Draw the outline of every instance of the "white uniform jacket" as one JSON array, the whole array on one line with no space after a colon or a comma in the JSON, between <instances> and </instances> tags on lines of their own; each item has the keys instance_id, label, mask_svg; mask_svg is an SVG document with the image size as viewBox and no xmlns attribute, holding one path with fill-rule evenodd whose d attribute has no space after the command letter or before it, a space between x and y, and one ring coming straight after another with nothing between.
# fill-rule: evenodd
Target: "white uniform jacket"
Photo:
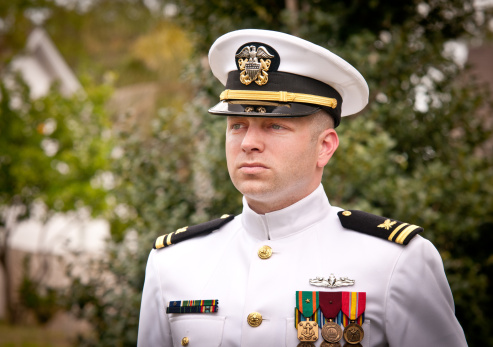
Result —
<instances>
[{"instance_id":1,"label":"white uniform jacket","mask_svg":"<svg viewBox=\"0 0 493 347\"><path fill-rule=\"evenodd\" d=\"M170 346L181 346L183 337L187 337L189 347L242 346L248 347L279 346L295 347L299 343L294 323L295 291L353 291L366 292L367 298L362 346L423 347L444 347L467 346L463 331L455 316L453 299L440 256L435 247L427 240L418 235L406 246L343 228L337 215L341 209L330 205L321 185L308 197L282 210L262 215L254 213L244 200L243 214L211 234L194 238L163 249L151 251L148 261L140 315L138 342L139 347ZM219 311L214 313L165 314L170 300L202 300L219 299ZM354 286L331 289L310 285L308 280L317 277L327 278L332 272L337 277L347 277L356 281ZM247 316L253 312L261 313L263 320L259 327L252 327L247 322ZM269 259L261 259L257 253L264 244L270 246L274 252ZM319 347L323 340L321 335L315 345Z\"/></svg>"}]
</instances>

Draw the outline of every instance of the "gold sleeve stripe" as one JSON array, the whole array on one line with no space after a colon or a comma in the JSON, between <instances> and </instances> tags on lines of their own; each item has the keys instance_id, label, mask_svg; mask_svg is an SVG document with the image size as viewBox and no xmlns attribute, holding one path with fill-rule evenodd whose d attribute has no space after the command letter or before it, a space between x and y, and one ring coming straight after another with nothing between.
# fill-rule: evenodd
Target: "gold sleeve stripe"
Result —
<instances>
[{"instance_id":1,"label":"gold sleeve stripe","mask_svg":"<svg viewBox=\"0 0 493 347\"><path fill-rule=\"evenodd\" d=\"M401 224L392 232L388 238L389 241L392 241L392 238L404 227L410 224L406 223L402 223L404 224Z\"/></svg>"},{"instance_id":2,"label":"gold sleeve stripe","mask_svg":"<svg viewBox=\"0 0 493 347\"><path fill-rule=\"evenodd\" d=\"M175 231L176 234L181 233L187 231L188 227L187 225L186 227L184 227L180 228Z\"/></svg>"},{"instance_id":3,"label":"gold sleeve stripe","mask_svg":"<svg viewBox=\"0 0 493 347\"><path fill-rule=\"evenodd\" d=\"M164 241L165 235L161 235L163 236L158 237L155 244L156 249L159 249L164 247Z\"/></svg>"},{"instance_id":4,"label":"gold sleeve stripe","mask_svg":"<svg viewBox=\"0 0 493 347\"><path fill-rule=\"evenodd\" d=\"M292 93L284 91L275 92L269 91L255 91L233 90L227 89L221 93L220 100L256 100L280 102L289 102L306 103L325 106L333 108L337 108L337 99L301 93Z\"/></svg>"},{"instance_id":5,"label":"gold sleeve stripe","mask_svg":"<svg viewBox=\"0 0 493 347\"><path fill-rule=\"evenodd\" d=\"M420 227L416 225L409 225L406 229L405 228L397 238L395 242L400 244L404 243L403 242L410 233L416 229Z\"/></svg>"},{"instance_id":6,"label":"gold sleeve stripe","mask_svg":"<svg viewBox=\"0 0 493 347\"><path fill-rule=\"evenodd\" d=\"M166 239L166 243L168 246L171 245L171 237L174 233L173 232L168 234Z\"/></svg>"}]
</instances>

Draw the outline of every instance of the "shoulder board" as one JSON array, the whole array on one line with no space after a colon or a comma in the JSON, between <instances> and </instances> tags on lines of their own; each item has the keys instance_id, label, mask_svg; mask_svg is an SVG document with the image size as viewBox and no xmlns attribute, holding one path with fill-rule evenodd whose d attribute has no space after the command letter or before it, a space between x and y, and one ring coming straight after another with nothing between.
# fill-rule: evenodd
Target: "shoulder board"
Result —
<instances>
[{"instance_id":1,"label":"shoulder board","mask_svg":"<svg viewBox=\"0 0 493 347\"><path fill-rule=\"evenodd\" d=\"M423 231L422 227L375 215L366 212L355 210L338 211L339 218L343 227L349 229L353 230L384 239L400 244L407 245L412 238L417 234Z\"/></svg>"},{"instance_id":2,"label":"shoulder board","mask_svg":"<svg viewBox=\"0 0 493 347\"><path fill-rule=\"evenodd\" d=\"M184 227L177 230L168 234L163 235L157 238L153 245L153 249L158 249L166 247L194 237L200 235L211 233L213 231L218 229L229 222L234 219L234 215L225 214L219 218L197 225Z\"/></svg>"}]
</instances>

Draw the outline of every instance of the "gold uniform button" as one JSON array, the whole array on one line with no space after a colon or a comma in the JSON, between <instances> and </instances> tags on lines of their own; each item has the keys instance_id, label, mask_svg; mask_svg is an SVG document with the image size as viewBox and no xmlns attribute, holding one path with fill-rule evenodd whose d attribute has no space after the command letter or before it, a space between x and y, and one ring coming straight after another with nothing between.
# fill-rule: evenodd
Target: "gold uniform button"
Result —
<instances>
[{"instance_id":1,"label":"gold uniform button","mask_svg":"<svg viewBox=\"0 0 493 347\"><path fill-rule=\"evenodd\" d=\"M351 212L349 211L345 211L341 214L345 216L350 216L351 214Z\"/></svg>"},{"instance_id":2,"label":"gold uniform button","mask_svg":"<svg viewBox=\"0 0 493 347\"><path fill-rule=\"evenodd\" d=\"M257 327L261 325L262 321L262 316L260 313L256 312L253 312L248 315L247 320L248 324L253 327Z\"/></svg>"},{"instance_id":3,"label":"gold uniform button","mask_svg":"<svg viewBox=\"0 0 493 347\"><path fill-rule=\"evenodd\" d=\"M184 346L188 346L189 342L189 338L188 337L184 337L181 341L181 345Z\"/></svg>"},{"instance_id":4,"label":"gold uniform button","mask_svg":"<svg viewBox=\"0 0 493 347\"><path fill-rule=\"evenodd\" d=\"M258 252L258 256L262 259L267 259L271 257L272 255L272 248L269 246L265 245L261 247Z\"/></svg>"}]
</instances>

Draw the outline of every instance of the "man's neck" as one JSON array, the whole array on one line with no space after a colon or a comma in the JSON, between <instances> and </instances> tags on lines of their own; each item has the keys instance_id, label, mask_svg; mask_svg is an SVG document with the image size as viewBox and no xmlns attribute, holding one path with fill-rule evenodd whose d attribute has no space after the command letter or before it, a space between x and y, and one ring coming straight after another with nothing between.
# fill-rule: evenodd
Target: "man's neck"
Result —
<instances>
[{"instance_id":1,"label":"man's neck","mask_svg":"<svg viewBox=\"0 0 493 347\"><path fill-rule=\"evenodd\" d=\"M293 196L288 196L283 199L274 200L274 199L268 201L259 199L257 200L247 196L245 198L251 210L252 210L258 214L264 214L281 210L290 206L305 198L316 190L320 183L318 183L314 188L307 190L305 194Z\"/></svg>"}]
</instances>

